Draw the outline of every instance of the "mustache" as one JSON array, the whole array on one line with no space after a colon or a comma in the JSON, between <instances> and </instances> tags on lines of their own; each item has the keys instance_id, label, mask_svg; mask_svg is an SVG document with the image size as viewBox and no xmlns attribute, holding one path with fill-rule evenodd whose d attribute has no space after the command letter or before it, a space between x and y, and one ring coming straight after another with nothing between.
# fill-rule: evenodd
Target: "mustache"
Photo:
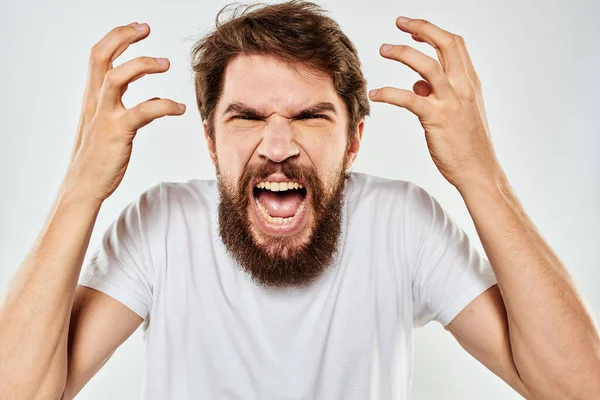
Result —
<instances>
[{"instance_id":1,"label":"mustache","mask_svg":"<svg viewBox=\"0 0 600 400\"><path fill-rule=\"evenodd\" d=\"M250 180L258 178L259 180L264 179L275 173L282 173L287 177L294 180L305 180L309 176L316 176L317 173L314 167L305 165L301 165L294 161L286 161L279 163L274 162L270 160L266 160L264 163L251 165L247 166L239 181Z\"/></svg>"},{"instance_id":2,"label":"mustache","mask_svg":"<svg viewBox=\"0 0 600 400\"><path fill-rule=\"evenodd\" d=\"M295 161L288 160L278 163L267 159L264 163L248 165L244 170L238 181L238 186L239 190L243 191L247 190L248 186L257 180L264 180L271 175L275 173L281 173L291 180L302 182L307 189L318 190L322 189L323 185L320 180L314 166L310 165L302 165Z\"/></svg>"}]
</instances>

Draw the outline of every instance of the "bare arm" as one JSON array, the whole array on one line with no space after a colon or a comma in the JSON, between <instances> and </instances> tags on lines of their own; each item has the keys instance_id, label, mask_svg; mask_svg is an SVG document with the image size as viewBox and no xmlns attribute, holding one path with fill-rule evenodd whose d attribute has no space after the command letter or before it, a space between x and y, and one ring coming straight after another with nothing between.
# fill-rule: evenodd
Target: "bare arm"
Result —
<instances>
[{"instance_id":1,"label":"bare arm","mask_svg":"<svg viewBox=\"0 0 600 400\"><path fill-rule=\"evenodd\" d=\"M578 399L594 399L600 392L600 339L596 328L568 272L535 228L510 188L493 150L480 82L463 39L424 20L399 18L396 23L399 29L411 35L413 39L430 44L438 54L438 61L410 47L400 45L380 48L384 57L402 62L420 74L423 79L415 84L412 91L388 87L370 93L371 99L396 105L407 109L419 117L433 161L445 178L459 190L469 210L498 281L498 287L478 297L449 324L448 328L465 348L522 394L543 399L561 398Z\"/></svg>"},{"instance_id":2,"label":"bare arm","mask_svg":"<svg viewBox=\"0 0 600 400\"><path fill-rule=\"evenodd\" d=\"M71 314L68 345L68 372L62 400L71 400L109 359L117 348L138 328L142 321L141 317L116 300L98 291L78 285Z\"/></svg>"},{"instance_id":3,"label":"bare arm","mask_svg":"<svg viewBox=\"0 0 600 400\"><path fill-rule=\"evenodd\" d=\"M512 352L505 306L497 284L494 285L475 299L452 320L445 328L452 333L462 347L491 371L507 383L520 394L527 399L533 398L530 392L525 386L516 367Z\"/></svg>"},{"instance_id":4,"label":"bare arm","mask_svg":"<svg viewBox=\"0 0 600 400\"><path fill-rule=\"evenodd\" d=\"M487 187L467 186L461 191L497 278L500 296L492 297L478 307L483 311L472 314L482 324L493 322L490 303L494 301L506 309L506 335L516 370L533 398L551 399L556 398L593 399L600 393L600 337L592 319L568 272L526 215L518 200L504 181ZM459 320L450 324L450 330L458 337L465 336L463 341L468 346L478 346L484 337L469 333L468 323Z\"/></svg>"},{"instance_id":5,"label":"bare arm","mask_svg":"<svg viewBox=\"0 0 600 400\"><path fill-rule=\"evenodd\" d=\"M170 67L168 61L145 57L135 58L113 69L112 63L129 45L147 37L150 31L147 25L116 27L92 48L88 77L80 121L70 164L47 222L33 247L19 268L0 305L0 398L60 398L66 385L66 397L74 395L103 364L118 345L130 335L141 322L141 318L116 301L98 293L92 294L87 288L76 291L77 281L95 221L102 202L113 193L122 180L130 158L133 139L139 128L162 116L183 114L185 107L171 100L155 98L141 103L132 109L126 109L120 100L128 84L146 74L164 72Z\"/></svg>"},{"instance_id":6,"label":"bare arm","mask_svg":"<svg viewBox=\"0 0 600 400\"><path fill-rule=\"evenodd\" d=\"M20 267L8 288L0 308L0 385L3 389L3 396L9 393L17 393L24 398L34 397L41 383L49 373L53 375L52 384L48 389L51 393L61 393L67 374L67 354L66 349L69 318L78 277L90 236L100 205L93 202L87 202L80 199L72 199L65 195L59 197L44 229L41 233L38 240ZM7 398L17 398L8 394Z\"/></svg>"}]
</instances>

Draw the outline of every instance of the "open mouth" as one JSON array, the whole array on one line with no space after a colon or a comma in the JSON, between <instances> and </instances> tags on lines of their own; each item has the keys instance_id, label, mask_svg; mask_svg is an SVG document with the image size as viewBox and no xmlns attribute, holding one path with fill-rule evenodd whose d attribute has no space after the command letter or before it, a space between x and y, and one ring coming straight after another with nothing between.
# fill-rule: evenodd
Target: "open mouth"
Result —
<instances>
[{"instance_id":1,"label":"open mouth","mask_svg":"<svg viewBox=\"0 0 600 400\"><path fill-rule=\"evenodd\" d=\"M302 183L292 180L272 180L266 179L256 183L253 189L253 194L256 214L259 223L264 231L274 234L293 233L300 229L306 213L305 208L308 196L308 192Z\"/></svg>"}]
</instances>

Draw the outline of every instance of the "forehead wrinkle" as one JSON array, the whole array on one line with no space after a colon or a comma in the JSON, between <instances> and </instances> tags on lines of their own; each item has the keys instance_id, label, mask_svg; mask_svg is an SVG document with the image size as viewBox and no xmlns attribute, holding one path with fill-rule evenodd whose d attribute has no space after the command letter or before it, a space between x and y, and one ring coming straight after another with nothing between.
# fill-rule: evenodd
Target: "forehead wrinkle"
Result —
<instances>
[{"instance_id":1,"label":"forehead wrinkle","mask_svg":"<svg viewBox=\"0 0 600 400\"><path fill-rule=\"evenodd\" d=\"M228 65L225 75L225 85L229 90L233 89L231 93L232 97L245 104L252 105L251 101L244 100L265 100L265 105L271 106L284 104L288 109L302 106L320 101L333 101L328 94L335 91L332 77L325 72L311 67L307 65L290 63L268 56L257 55L245 56L239 55ZM253 106L257 109L264 104L257 104ZM294 104L297 97L303 97ZM326 95L324 99L320 99L321 95ZM322 94L316 96L317 92Z\"/></svg>"}]
</instances>

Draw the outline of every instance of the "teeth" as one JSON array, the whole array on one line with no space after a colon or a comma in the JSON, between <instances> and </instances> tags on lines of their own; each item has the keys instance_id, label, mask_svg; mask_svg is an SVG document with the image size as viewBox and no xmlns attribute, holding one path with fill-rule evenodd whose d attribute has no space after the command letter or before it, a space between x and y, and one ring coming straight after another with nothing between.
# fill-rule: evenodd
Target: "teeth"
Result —
<instances>
[{"instance_id":1,"label":"teeth","mask_svg":"<svg viewBox=\"0 0 600 400\"><path fill-rule=\"evenodd\" d=\"M304 200L300 205L296 211L295 215L294 216L302 212L304 208L305 202L304 204Z\"/></svg>"},{"instance_id":2,"label":"teeth","mask_svg":"<svg viewBox=\"0 0 600 400\"><path fill-rule=\"evenodd\" d=\"M256 183L256 187L260 189L265 189L273 191L285 191L295 189L302 189L303 185L296 182L263 182Z\"/></svg>"}]
</instances>

